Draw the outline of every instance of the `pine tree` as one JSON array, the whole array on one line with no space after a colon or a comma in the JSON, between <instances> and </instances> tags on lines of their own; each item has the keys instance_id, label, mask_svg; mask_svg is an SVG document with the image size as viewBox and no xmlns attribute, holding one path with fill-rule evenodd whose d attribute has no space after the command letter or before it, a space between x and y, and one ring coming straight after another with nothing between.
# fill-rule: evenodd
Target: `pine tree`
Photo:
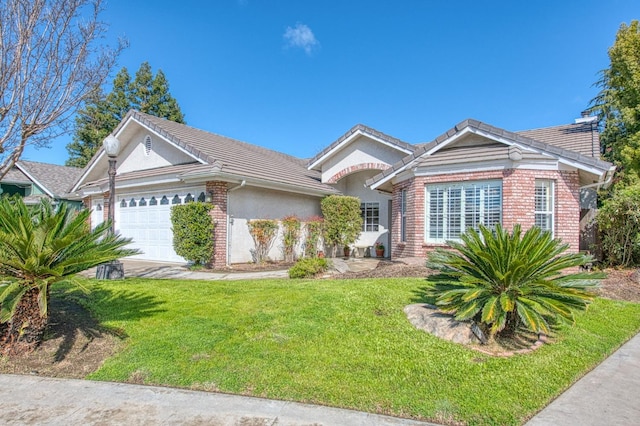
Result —
<instances>
[{"instance_id":1,"label":"pine tree","mask_svg":"<svg viewBox=\"0 0 640 426\"><path fill-rule=\"evenodd\" d=\"M133 82L127 68L123 67L114 78L112 91L106 95L100 91L95 93L91 100L77 113L75 120L75 132L73 141L66 146L70 156L66 162L67 166L83 167L87 164L101 145L105 137L111 133L130 109L134 109L152 115L180 123L184 123L184 117L176 100L170 94L168 81L160 69L154 77L151 67L148 62L144 62L136 73Z\"/></svg>"}]
</instances>

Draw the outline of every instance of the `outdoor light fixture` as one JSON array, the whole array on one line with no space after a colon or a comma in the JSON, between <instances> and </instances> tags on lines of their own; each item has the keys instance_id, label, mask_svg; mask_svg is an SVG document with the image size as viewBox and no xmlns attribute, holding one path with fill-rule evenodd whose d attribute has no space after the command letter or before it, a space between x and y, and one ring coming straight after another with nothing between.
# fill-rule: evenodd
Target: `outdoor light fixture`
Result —
<instances>
[{"instance_id":1,"label":"outdoor light fixture","mask_svg":"<svg viewBox=\"0 0 640 426\"><path fill-rule=\"evenodd\" d=\"M103 147L108 157L109 196L108 205L108 219L110 223L110 227L109 231L112 235L115 231L114 223L115 217L115 192L116 158L120 149L120 142L114 135L108 135L103 142ZM124 278L124 268L120 261L116 260L109 263L99 265L96 272L96 278L101 279L120 279Z\"/></svg>"}]
</instances>

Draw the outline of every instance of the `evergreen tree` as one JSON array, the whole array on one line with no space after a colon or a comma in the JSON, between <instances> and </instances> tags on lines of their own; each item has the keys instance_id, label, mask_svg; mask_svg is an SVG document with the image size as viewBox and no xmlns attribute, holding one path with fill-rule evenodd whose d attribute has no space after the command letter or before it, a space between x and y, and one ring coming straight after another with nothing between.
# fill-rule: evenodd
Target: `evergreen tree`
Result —
<instances>
[{"instance_id":1,"label":"evergreen tree","mask_svg":"<svg viewBox=\"0 0 640 426\"><path fill-rule=\"evenodd\" d=\"M595 84L602 89L597 97L592 101L592 110L600 115L602 129L601 140L604 151L603 155L607 160L615 163L619 168L619 176L626 185L636 179L640 173L640 28L638 20L634 20L628 25L623 23L620 27L613 45L609 50L610 66L601 72L601 79Z\"/></svg>"},{"instance_id":2,"label":"evergreen tree","mask_svg":"<svg viewBox=\"0 0 640 426\"><path fill-rule=\"evenodd\" d=\"M180 123L184 123L184 117L176 100L170 94L168 81L160 69L154 77L151 67L148 62L144 62L136 73L133 82L127 69L123 67L114 78L112 91L106 95L100 91L96 92L89 102L78 113L75 119L75 132L73 140L67 147L69 158L66 162L67 166L83 167L87 164L101 145L105 137L115 128L130 109L134 109L152 115Z\"/></svg>"}]
</instances>

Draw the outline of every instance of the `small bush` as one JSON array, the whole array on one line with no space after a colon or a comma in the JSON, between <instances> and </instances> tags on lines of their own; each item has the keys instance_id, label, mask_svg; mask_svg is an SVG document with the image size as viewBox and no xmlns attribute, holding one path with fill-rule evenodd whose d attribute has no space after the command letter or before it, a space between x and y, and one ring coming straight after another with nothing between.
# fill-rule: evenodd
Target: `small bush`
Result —
<instances>
[{"instance_id":1,"label":"small bush","mask_svg":"<svg viewBox=\"0 0 640 426\"><path fill-rule=\"evenodd\" d=\"M297 261L295 265L289 269L289 278L310 278L314 277L319 274L325 272L329 267L329 262L324 258L305 258Z\"/></svg>"},{"instance_id":2,"label":"small bush","mask_svg":"<svg viewBox=\"0 0 640 426\"><path fill-rule=\"evenodd\" d=\"M301 221L296 215L290 215L283 218L281 222L283 230L283 246L284 258L286 262L293 262L295 259L295 248L300 239Z\"/></svg>"},{"instance_id":3,"label":"small bush","mask_svg":"<svg viewBox=\"0 0 640 426\"><path fill-rule=\"evenodd\" d=\"M253 239L255 244L255 248L254 255L256 263L262 263L267 261L269 252L277 235L278 227L277 221L265 219L257 219L248 221L249 232Z\"/></svg>"},{"instance_id":4,"label":"small bush","mask_svg":"<svg viewBox=\"0 0 640 426\"><path fill-rule=\"evenodd\" d=\"M176 254L197 265L209 265L214 251L214 242L213 237L214 225L209 212L213 207L211 203L197 202L191 202L186 204L173 206L171 209L171 217L173 236L173 246Z\"/></svg>"},{"instance_id":5,"label":"small bush","mask_svg":"<svg viewBox=\"0 0 640 426\"><path fill-rule=\"evenodd\" d=\"M317 247L321 237L322 237L324 224L323 217L315 216L308 219L305 226L307 235L305 245L305 256L309 258L313 258L317 257Z\"/></svg>"}]
</instances>

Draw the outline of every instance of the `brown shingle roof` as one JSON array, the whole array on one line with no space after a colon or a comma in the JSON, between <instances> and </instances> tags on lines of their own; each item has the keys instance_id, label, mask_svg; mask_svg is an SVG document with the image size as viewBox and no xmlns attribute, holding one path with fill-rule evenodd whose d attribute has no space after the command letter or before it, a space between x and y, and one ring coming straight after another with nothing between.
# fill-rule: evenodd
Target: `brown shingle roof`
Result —
<instances>
[{"instance_id":1,"label":"brown shingle roof","mask_svg":"<svg viewBox=\"0 0 640 426\"><path fill-rule=\"evenodd\" d=\"M596 123L585 122L544 128L514 132L523 136L558 147L577 152L583 155L598 158L600 157L600 151L599 136Z\"/></svg>"},{"instance_id":2,"label":"brown shingle roof","mask_svg":"<svg viewBox=\"0 0 640 426\"><path fill-rule=\"evenodd\" d=\"M278 152L223 136L212 133L136 111L130 111L128 115L157 132L185 150L212 166L218 166L221 174L236 176L240 179L246 178L295 187L300 187L322 193L336 193L335 189L322 183L318 172L307 170L303 160ZM124 125L129 117L125 117L120 126ZM203 167L195 164L191 167Z\"/></svg>"}]
</instances>

